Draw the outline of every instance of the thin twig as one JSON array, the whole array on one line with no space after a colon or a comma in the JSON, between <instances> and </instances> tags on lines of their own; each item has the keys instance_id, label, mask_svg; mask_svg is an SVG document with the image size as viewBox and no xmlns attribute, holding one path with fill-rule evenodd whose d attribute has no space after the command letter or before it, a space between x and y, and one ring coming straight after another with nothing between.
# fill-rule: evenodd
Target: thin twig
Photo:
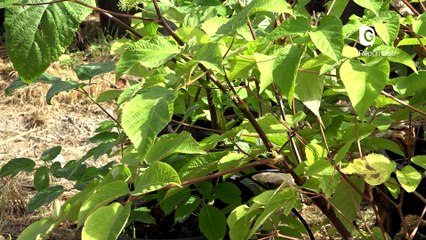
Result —
<instances>
[{"instance_id":1,"label":"thin twig","mask_svg":"<svg viewBox=\"0 0 426 240\"><path fill-rule=\"evenodd\" d=\"M134 29L113 15L117 15L117 13L96 7L86 3L79 0L69 0L71 1L81 5L92 9L104 15L120 25L127 30L137 37L139 39L143 38L143 36L138 32Z\"/></svg>"}]
</instances>

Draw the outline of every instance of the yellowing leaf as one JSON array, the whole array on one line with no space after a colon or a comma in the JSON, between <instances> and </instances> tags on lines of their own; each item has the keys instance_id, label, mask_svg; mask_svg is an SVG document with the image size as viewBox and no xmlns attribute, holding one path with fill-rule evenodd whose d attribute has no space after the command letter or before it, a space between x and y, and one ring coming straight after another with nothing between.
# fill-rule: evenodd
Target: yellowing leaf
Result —
<instances>
[{"instance_id":1,"label":"yellowing leaf","mask_svg":"<svg viewBox=\"0 0 426 240\"><path fill-rule=\"evenodd\" d=\"M357 158L346 167L341 170L344 174L356 174L362 176L367 183L371 185L379 185L385 182L389 179L390 175L396 168L396 163L390 160L384 156L380 154L373 154L366 155L364 159Z\"/></svg>"}]
</instances>

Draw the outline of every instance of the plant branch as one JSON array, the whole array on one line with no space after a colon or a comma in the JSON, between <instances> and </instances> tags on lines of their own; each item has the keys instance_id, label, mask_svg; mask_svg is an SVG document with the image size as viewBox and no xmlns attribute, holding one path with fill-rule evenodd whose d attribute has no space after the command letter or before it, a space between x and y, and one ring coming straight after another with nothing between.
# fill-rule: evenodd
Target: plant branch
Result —
<instances>
[{"instance_id":1,"label":"plant branch","mask_svg":"<svg viewBox=\"0 0 426 240\"><path fill-rule=\"evenodd\" d=\"M415 112L419 113L424 116L426 116L426 112L423 111L409 104L408 104L401 100L384 91L383 91L380 93L384 96L389 98L410 109Z\"/></svg>"},{"instance_id":2,"label":"plant branch","mask_svg":"<svg viewBox=\"0 0 426 240\"><path fill-rule=\"evenodd\" d=\"M101 105L94 99L93 99L87 91L83 88L81 88L81 89L91 101L101 109L110 119L116 123L118 127L122 128L122 127L118 120L113 116Z\"/></svg>"},{"instance_id":3,"label":"plant branch","mask_svg":"<svg viewBox=\"0 0 426 240\"><path fill-rule=\"evenodd\" d=\"M274 83L272 83L272 87L278 104L281 115L281 117L286 123L287 121L284 106L282 97L281 95L276 88ZM293 138L292 139L289 131L288 135L290 142L291 147L295 155L298 162L299 163L303 162L299 152L299 151L295 142Z\"/></svg>"}]
</instances>

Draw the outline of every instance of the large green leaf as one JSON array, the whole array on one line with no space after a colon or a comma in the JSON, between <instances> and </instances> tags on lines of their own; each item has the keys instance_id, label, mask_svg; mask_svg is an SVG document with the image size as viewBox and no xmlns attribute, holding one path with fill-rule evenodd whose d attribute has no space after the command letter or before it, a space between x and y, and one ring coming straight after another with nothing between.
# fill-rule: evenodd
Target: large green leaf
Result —
<instances>
[{"instance_id":1,"label":"large green leaf","mask_svg":"<svg viewBox=\"0 0 426 240\"><path fill-rule=\"evenodd\" d=\"M417 73L417 69L415 63L412 59L412 56L408 55L410 54L408 53L403 50L399 48L391 47L393 46L380 45L374 49L374 52L379 52L383 57L387 57L388 61L395 62L403 64L409 67L415 72Z\"/></svg>"},{"instance_id":2,"label":"large green leaf","mask_svg":"<svg viewBox=\"0 0 426 240\"><path fill-rule=\"evenodd\" d=\"M74 34L79 27L79 23L92 11L91 9L75 3L66 1L52 4L44 4L36 6L27 7L15 6L7 8L5 24L6 34L6 46L8 55L16 69L25 82L31 82L41 75L47 69L51 62L57 59L66 49L72 41ZM95 0L82 0L84 2L94 6ZM29 3L43 3L43 0L30 0Z\"/></svg>"},{"instance_id":3,"label":"large green leaf","mask_svg":"<svg viewBox=\"0 0 426 240\"><path fill-rule=\"evenodd\" d=\"M157 135L170 121L173 111L173 102L175 98L174 92L165 88L157 86L153 86L144 90L124 105L122 117L122 125L125 132L139 152L142 158L145 156L151 146L152 146Z\"/></svg>"},{"instance_id":4,"label":"large green leaf","mask_svg":"<svg viewBox=\"0 0 426 240\"><path fill-rule=\"evenodd\" d=\"M159 36L148 40L142 39L130 45L124 52L116 67L116 77L117 79L123 74L127 72L132 69L132 67L138 64L148 68L155 68L160 66L170 60L177 55L180 51L177 45L173 44L164 37L159 37Z\"/></svg>"},{"instance_id":5,"label":"large green leaf","mask_svg":"<svg viewBox=\"0 0 426 240\"><path fill-rule=\"evenodd\" d=\"M55 228L57 224L54 219L48 218L43 218L33 223L29 226L18 236L17 240L36 240L43 239L43 235L44 236Z\"/></svg>"},{"instance_id":6,"label":"large green leaf","mask_svg":"<svg viewBox=\"0 0 426 240\"><path fill-rule=\"evenodd\" d=\"M354 108L362 120L363 120L368 109L374 102L374 101L383 89L387 82L389 74L390 68L388 61L384 60L373 62L371 62L364 64L356 60L347 60L342 65L339 73Z\"/></svg>"},{"instance_id":7,"label":"large green leaf","mask_svg":"<svg viewBox=\"0 0 426 240\"><path fill-rule=\"evenodd\" d=\"M379 17L378 18L373 20L373 24L374 28L378 35L383 41L386 45L392 46L394 41L398 35L400 23L399 20L399 14L394 11L389 11L387 12L381 12Z\"/></svg>"},{"instance_id":8,"label":"large green leaf","mask_svg":"<svg viewBox=\"0 0 426 240\"><path fill-rule=\"evenodd\" d=\"M189 132L183 132L178 134L176 133L169 134L159 137L152 147L149 150L145 158L145 161L150 164L154 162L162 159L170 155L175 153L196 154L201 154L205 153L199 146L197 141L194 140Z\"/></svg>"},{"instance_id":9,"label":"large green leaf","mask_svg":"<svg viewBox=\"0 0 426 240\"><path fill-rule=\"evenodd\" d=\"M295 82L301 60L306 48L295 45L291 45L289 44L280 50L273 64L273 71L272 75L273 77L273 81L276 85L281 94L285 95L289 98L292 98L294 94Z\"/></svg>"},{"instance_id":10,"label":"large green leaf","mask_svg":"<svg viewBox=\"0 0 426 240\"><path fill-rule=\"evenodd\" d=\"M406 166L401 170L397 170L396 173L397 178L402 187L408 192L414 192L420 183L422 178L422 174L417 171L414 167L410 166Z\"/></svg>"},{"instance_id":11,"label":"large green leaf","mask_svg":"<svg viewBox=\"0 0 426 240\"><path fill-rule=\"evenodd\" d=\"M121 196L123 196L130 193L127 183L121 180L117 180L106 184L101 186L97 189L85 200L81 206L80 211L78 217L78 226L81 226L85 222L87 217L94 211L100 207L105 205L116 199Z\"/></svg>"},{"instance_id":12,"label":"large green leaf","mask_svg":"<svg viewBox=\"0 0 426 240\"><path fill-rule=\"evenodd\" d=\"M32 160L27 158L15 158L6 163L1 169L0 172L0 177L3 177L11 175L13 176L17 174L22 171L29 172L33 171L35 164L36 163Z\"/></svg>"},{"instance_id":13,"label":"large green leaf","mask_svg":"<svg viewBox=\"0 0 426 240\"><path fill-rule=\"evenodd\" d=\"M132 195L137 195L142 194L148 192L154 191L169 185L179 185L181 182L180 178L178 174L171 166L167 164L162 162L156 161L137 178L135 185L135 189Z\"/></svg>"},{"instance_id":14,"label":"large green leaf","mask_svg":"<svg viewBox=\"0 0 426 240\"><path fill-rule=\"evenodd\" d=\"M117 239L118 236L124 228L129 217L131 208L131 204L127 204L126 206L122 206L120 203L115 202L107 206L104 206L98 209L89 216L86 221L82 231L82 240L108 240Z\"/></svg>"},{"instance_id":15,"label":"large green leaf","mask_svg":"<svg viewBox=\"0 0 426 240\"><path fill-rule=\"evenodd\" d=\"M310 37L317 48L324 54L336 61L340 60L341 58L344 44L343 40L342 25L341 21L335 16L326 16L321 19L320 24L317 30L309 33Z\"/></svg>"},{"instance_id":16,"label":"large green leaf","mask_svg":"<svg viewBox=\"0 0 426 240\"><path fill-rule=\"evenodd\" d=\"M209 205L207 205L202 208L199 215L199 226L202 233L206 236L208 240L219 240L224 238L226 231L226 219L224 214L220 210L213 206Z\"/></svg>"},{"instance_id":17,"label":"large green leaf","mask_svg":"<svg viewBox=\"0 0 426 240\"><path fill-rule=\"evenodd\" d=\"M62 186L51 186L53 187L46 188L35 194L30 200L28 204L28 211L33 211L44 205L46 205L50 203L63 193L64 190Z\"/></svg>"},{"instance_id":18,"label":"large green leaf","mask_svg":"<svg viewBox=\"0 0 426 240\"><path fill-rule=\"evenodd\" d=\"M319 111L320 106L323 93L324 82L322 77L315 73L300 71L297 76L296 82L295 93L296 97L310 110L319 118L321 119Z\"/></svg>"},{"instance_id":19,"label":"large green leaf","mask_svg":"<svg viewBox=\"0 0 426 240\"><path fill-rule=\"evenodd\" d=\"M15 4L20 4L18 3L22 2L26 0L2 0L4 1L0 3L0 8L4 8L9 7Z\"/></svg>"}]
</instances>

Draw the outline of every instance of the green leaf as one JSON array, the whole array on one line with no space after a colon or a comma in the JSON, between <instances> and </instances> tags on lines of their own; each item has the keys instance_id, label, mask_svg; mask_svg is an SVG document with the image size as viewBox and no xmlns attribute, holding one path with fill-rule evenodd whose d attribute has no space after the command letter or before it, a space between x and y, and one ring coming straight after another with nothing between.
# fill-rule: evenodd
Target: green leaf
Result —
<instances>
[{"instance_id":1,"label":"green leaf","mask_svg":"<svg viewBox=\"0 0 426 240\"><path fill-rule=\"evenodd\" d=\"M383 3L383 0L354 0L354 2L360 6L370 10L374 12L377 17L379 14L380 9Z\"/></svg>"},{"instance_id":2,"label":"green leaf","mask_svg":"<svg viewBox=\"0 0 426 240\"><path fill-rule=\"evenodd\" d=\"M36 193L34 197L31 198L28 204L28 211L31 212L39 208L44 205L46 205L50 203L62 194L64 190L62 186L53 186Z\"/></svg>"},{"instance_id":3,"label":"green leaf","mask_svg":"<svg viewBox=\"0 0 426 240\"><path fill-rule=\"evenodd\" d=\"M46 234L50 232L56 227L58 223L54 220L50 218L44 218L35 222L30 225L18 236L17 240L36 240L43 239L46 235Z\"/></svg>"},{"instance_id":4,"label":"green leaf","mask_svg":"<svg viewBox=\"0 0 426 240\"><path fill-rule=\"evenodd\" d=\"M274 29L271 33L267 35L267 38L271 40L277 40L277 39L286 37L294 35L298 36L302 36L306 34L307 32L311 30L311 27L309 19L304 17L298 16L296 17L290 17L284 21L281 25Z\"/></svg>"},{"instance_id":5,"label":"green leaf","mask_svg":"<svg viewBox=\"0 0 426 240\"><path fill-rule=\"evenodd\" d=\"M100 103L101 102L107 102L112 101L118 99L118 98L123 92L122 90L114 89L112 90L108 90L103 92L97 97L96 102Z\"/></svg>"},{"instance_id":6,"label":"green leaf","mask_svg":"<svg viewBox=\"0 0 426 240\"><path fill-rule=\"evenodd\" d=\"M234 209L228 217L227 222L229 226L229 233L230 239L241 240L245 240L249 239L248 234L253 221L254 221L257 214L260 214L260 211L256 211L257 209L255 208L258 204L255 203L250 209L247 205L241 205Z\"/></svg>"},{"instance_id":7,"label":"green leaf","mask_svg":"<svg viewBox=\"0 0 426 240\"><path fill-rule=\"evenodd\" d=\"M370 137L365 139L361 142L366 146L369 147L374 150L382 150L384 149L389 150L401 156L405 156L404 152L401 149L399 145L395 142L391 140L383 138L378 138Z\"/></svg>"},{"instance_id":8,"label":"green leaf","mask_svg":"<svg viewBox=\"0 0 426 240\"><path fill-rule=\"evenodd\" d=\"M129 217L131 209L131 204L127 204L126 206L123 206L119 203L115 202L109 205L101 207L95 211L88 217L82 230L82 240L107 240L116 239L124 228Z\"/></svg>"},{"instance_id":9,"label":"green leaf","mask_svg":"<svg viewBox=\"0 0 426 240\"><path fill-rule=\"evenodd\" d=\"M349 165L341 170L344 174L356 174L363 177L368 184L373 185L379 185L385 182L389 179L390 175L396 168L396 163L390 160L384 156L380 154L376 154L372 153L364 157L364 159L356 158L353 162L348 164Z\"/></svg>"},{"instance_id":10,"label":"green leaf","mask_svg":"<svg viewBox=\"0 0 426 240\"><path fill-rule=\"evenodd\" d=\"M27 7L15 6L7 8L5 24L6 33L5 40L9 58L18 72L25 82L31 82L41 75L47 69L51 62L59 58L73 40L74 34L77 30L81 21L93 11L82 5L71 2L60 2L55 4L44 4L34 7ZM95 0L83 0L86 4L95 5ZM32 0L28 3L42 3L45 1L39 0Z\"/></svg>"},{"instance_id":11,"label":"green leaf","mask_svg":"<svg viewBox=\"0 0 426 240\"><path fill-rule=\"evenodd\" d=\"M398 199L400 192L400 187L398 182L393 178L389 178L384 184L387 188L390 193L394 199Z\"/></svg>"},{"instance_id":12,"label":"green leaf","mask_svg":"<svg viewBox=\"0 0 426 240\"><path fill-rule=\"evenodd\" d=\"M60 92L73 90L81 87L85 85L86 84L79 83L72 81L63 81L59 79L59 80L54 81L51 83L52 85L46 94L46 101L50 106L52 98L56 95L60 93Z\"/></svg>"},{"instance_id":13,"label":"green leaf","mask_svg":"<svg viewBox=\"0 0 426 240\"><path fill-rule=\"evenodd\" d=\"M180 175L182 180L187 180L202 176L204 176L218 169L217 163L221 158L227 154L227 152L213 152L205 155L201 155L194 158L193 158L184 165L179 171L179 175Z\"/></svg>"},{"instance_id":14,"label":"green leaf","mask_svg":"<svg viewBox=\"0 0 426 240\"><path fill-rule=\"evenodd\" d=\"M390 46L382 45L380 45L374 49L374 52L380 52L382 57L386 57L389 61L403 64L409 67L415 72L417 73L417 69L415 63L412 59L412 58L408 53L401 49Z\"/></svg>"},{"instance_id":15,"label":"green leaf","mask_svg":"<svg viewBox=\"0 0 426 240\"><path fill-rule=\"evenodd\" d=\"M156 220L150 213L150 209L149 209L146 207L142 207L134 209L133 209L130 215L130 218L137 221L148 224L156 224Z\"/></svg>"},{"instance_id":16,"label":"green leaf","mask_svg":"<svg viewBox=\"0 0 426 240\"><path fill-rule=\"evenodd\" d=\"M30 172L34 170L35 163L33 160L26 158L15 158L6 163L1 169L0 172L0 177L5 177L10 175L14 176L21 172L21 171Z\"/></svg>"},{"instance_id":17,"label":"green leaf","mask_svg":"<svg viewBox=\"0 0 426 240\"><path fill-rule=\"evenodd\" d=\"M239 205L241 202L241 192L239 188L234 184L229 182L222 182L224 183L220 183L214 187L214 192L217 197L223 202L230 205L238 203Z\"/></svg>"},{"instance_id":18,"label":"green leaf","mask_svg":"<svg viewBox=\"0 0 426 240\"><path fill-rule=\"evenodd\" d=\"M177 206L175 213L175 223L179 222L183 220L197 209L201 202L201 200L199 197L195 196L190 196L186 202Z\"/></svg>"},{"instance_id":19,"label":"green leaf","mask_svg":"<svg viewBox=\"0 0 426 240\"><path fill-rule=\"evenodd\" d=\"M303 54L305 53L306 47L301 47L294 45L290 44L279 50L278 54L274 63L272 77L273 75L273 80L277 87L280 93L286 96L290 99L293 97L295 86L295 82L298 71Z\"/></svg>"},{"instance_id":20,"label":"green leaf","mask_svg":"<svg viewBox=\"0 0 426 240\"><path fill-rule=\"evenodd\" d=\"M78 65L75 67L75 71L77 76L79 80L89 80L98 75L99 75L110 72L114 70L115 70L115 65L114 61L109 61L105 62L101 62L86 64Z\"/></svg>"},{"instance_id":21,"label":"green leaf","mask_svg":"<svg viewBox=\"0 0 426 240\"><path fill-rule=\"evenodd\" d=\"M304 105L310 110L321 120L321 117L319 111L320 106L323 93L324 83L323 79L315 73L300 71L297 76L296 82L295 93L296 98L303 102Z\"/></svg>"},{"instance_id":22,"label":"green leaf","mask_svg":"<svg viewBox=\"0 0 426 240\"><path fill-rule=\"evenodd\" d=\"M209 38L202 30L198 28L183 27L178 29L175 32L178 37L180 37L183 42L187 43L193 38L195 38L197 44L204 44L209 42Z\"/></svg>"},{"instance_id":23,"label":"green leaf","mask_svg":"<svg viewBox=\"0 0 426 240\"><path fill-rule=\"evenodd\" d=\"M194 59L202 64L206 67L220 73L224 72L222 70L221 62L222 64L222 57L220 49L218 43L211 43L213 42L202 45L202 46L195 54Z\"/></svg>"},{"instance_id":24,"label":"green leaf","mask_svg":"<svg viewBox=\"0 0 426 240\"><path fill-rule=\"evenodd\" d=\"M190 197L191 195L191 189L187 188L174 188L167 190L165 195L160 201L159 199L160 206L166 216L173 212L179 204L186 202Z\"/></svg>"},{"instance_id":25,"label":"green leaf","mask_svg":"<svg viewBox=\"0 0 426 240\"><path fill-rule=\"evenodd\" d=\"M270 217L276 212L283 207L284 207L283 213L280 214L288 215L291 210L296 202L297 198L297 194L293 189L287 188L283 190L279 189L266 191L257 196L253 198L253 202L264 206L263 210L257 218L252 226L246 226L251 228L248 234L248 239L253 236Z\"/></svg>"},{"instance_id":26,"label":"green leaf","mask_svg":"<svg viewBox=\"0 0 426 240\"><path fill-rule=\"evenodd\" d=\"M411 162L425 169L426 169L426 155L418 155L420 156L415 156L411 158Z\"/></svg>"},{"instance_id":27,"label":"green leaf","mask_svg":"<svg viewBox=\"0 0 426 240\"><path fill-rule=\"evenodd\" d=\"M251 70L252 70L255 63L255 61L251 59L251 56L241 56L237 55L237 56L231 58L230 61L230 69L228 73L228 76L229 80L241 79L248 78L250 75Z\"/></svg>"},{"instance_id":28,"label":"green leaf","mask_svg":"<svg viewBox=\"0 0 426 240\"><path fill-rule=\"evenodd\" d=\"M154 162L165 158L170 155L175 153L194 154L201 154L205 153L200 147L197 141L194 140L189 132L183 132L181 133L173 133L164 135L158 138L154 144L149 150L145 158L145 160L148 164L152 164Z\"/></svg>"},{"instance_id":29,"label":"green leaf","mask_svg":"<svg viewBox=\"0 0 426 240\"><path fill-rule=\"evenodd\" d=\"M142 39L134 43L127 47L117 65L116 70L116 79L118 79L122 74L127 73L130 69L137 64L140 64L145 67L150 68L154 68L159 67L173 58L180 53L178 46L172 43L165 38L158 36L148 40Z\"/></svg>"},{"instance_id":30,"label":"green leaf","mask_svg":"<svg viewBox=\"0 0 426 240\"><path fill-rule=\"evenodd\" d=\"M78 217L78 227L82 226L88 216L94 211L100 207L105 205L118 198L126 195L130 193L130 191L126 182L122 180L113 181L102 185L91 194L83 203L80 210Z\"/></svg>"},{"instance_id":31,"label":"green leaf","mask_svg":"<svg viewBox=\"0 0 426 240\"><path fill-rule=\"evenodd\" d=\"M209 205L207 205L202 208L199 215L199 226L202 233L206 236L208 240L214 240L223 239L225 235L227 226L226 224L226 220L225 216L220 210L213 206Z\"/></svg>"},{"instance_id":32,"label":"green leaf","mask_svg":"<svg viewBox=\"0 0 426 240\"><path fill-rule=\"evenodd\" d=\"M424 13L418 17L418 18L413 21L413 31L417 34L422 36L426 36L426 14ZM419 42L417 39L417 43Z\"/></svg>"},{"instance_id":33,"label":"green leaf","mask_svg":"<svg viewBox=\"0 0 426 240\"><path fill-rule=\"evenodd\" d=\"M420 183L422 178L422 174L417 171L414 167L407 165L409 166L405 166L402 170L397 170L396 173L397 178L399 182L404 189L405 190L410 193L415 191L419 185Z\"/></svg>"},{"instance_id":34,"label":"green leaf","mask_svg":"<svg viewBox=\"0 0 426 240\"><path fill-rule=\"evenodd\" d=\"M397 78L397 81L395 87L396 91L406 96L411 95L412 95L422 89L426 88L426 81L423 80L426 76L426 71L422 70L421 70L417 72L419 73L418 74L414 73L408 76L405 76Z\"/></svg>"},{"instance_id":35,"label":"green leaf","mask_svg":"<svg viewBox=\"0 0 426 240\"><path fill-rule=\"evenodd\" d=\"M46 162L49 161L54 160L60 153L62 149L61 146L56 146L44 151L41 156L40 159Z\"/></svg>"},{"instance_id":36,"label":"green leaf","mask_svg":"<svg viewBox=\"0 0 426 240\"><path fill-rule=\"evenodd\" d=\"M324 54L336 61L340 60L342 56L343 46L344 46L342 28L343 27L341 21L337 17L333 16L326 16L321 19L320 24L317 31L312 31L308 33L312 41L319 50Z\"/></svg>"},{"instance_id":37,"label":"green leaf","mask_svg":"<svg viewBox=\"0 0 426 240\"><path fill-rule=\"evenodd\" d=\"M4 1L0 3L0 8L4 8L12 6L12 5L17 4L23 1L24 0L2 0Z\"/></svg>"},{"instance_id":38,"label":"green leaf","mask_svg":"<svg viewBox=\"0 0 426 240\"><path fill-rule=\"evenodd\" d=\"M364 64L356 60L346 60L341 67L339 73L352 104L355 110L362 120L363 120L368 109L374 102L374 101L383 89L387 82L390 70L390 67L388 61L384 60L377 62L371 62Z\"/></svg>"},{"instance_id":39,"label":"green leaf","mask_svg":"<svg viewBox=\"0 0 426 240\"><path fill-rule=\"evenodd\" d=\"M153 86L144 90L124 105L122 117L121 121L124 131L130 139L142 157L144 157L148 151L150 147L154 144L154 140L159 132L167 125L171 118L173 111L173 102L175 98L174 92L165 88L157 86Z\"/></svg>"},{"instance_id":40,"label":"green leaf","mask_svg":"<svg viewBox=\"0 0 426 240\"><path fill-rule=\"evenodd\" d=\"M49 185L49 173L50 169L44 166L43 166L38 169L37 170L34 175L34 185L37 191L40 191L47 188Z\"/></svg>"},{"instance_id":41,"label":"green leaf","mask_svg":"<svg viewBox=\"0 0 426 240\"><path fill-rule=\"evenodd\" d=\"M260 83L259 85L260 89L260 93L264 92L264 91L268 86L272 84L273 80L273 74L274 63L276 56L272 56L266 55L259 53L254 53L254 58L255 56L257 66L260 73Z\"/></svg>"},{"instance_id":42,"label":"green leaf","mask_svg":"<svg viewBox=\"0 0 426 240\"><path fill-rule=\"evenodd\" d=\"M132 194L135 195L139 195L148 192L154 191L162 188L169 185L179 185L181 182L180 178L178 174L171 166L167 164L162 162L156 161L141 174L136 181L135 185L135 189Z\"/></svg>"},{"instance_id":43,"label":"green leaf","mask_svg":"<svg viewBox=\"0 0 426 240\"><path fill-rule=\"evenodd\" d=\"M380 12L380 17L379 17L374 21L373 19L373 24L374 28L378 35L383 41L386 45L392 46L398 34L400 25L399 16L395 11L389 11L385 12Z\"/></svg>"},{"instance_id":44,"label":"green leaf","mask_svg":"<svg viewBox=\"0 0 426 240\"><path fill-rule=\"evenodd\" d=\"M258 12L288 13L292 15L292 10L290 5L287 2L278 0L253 0L237 14L231 18L228 22L220 27L217 33L220 34L228 34L231 32L235 32L239 28L246 25L248 17Z\"/></svg>"}]
</instances>

